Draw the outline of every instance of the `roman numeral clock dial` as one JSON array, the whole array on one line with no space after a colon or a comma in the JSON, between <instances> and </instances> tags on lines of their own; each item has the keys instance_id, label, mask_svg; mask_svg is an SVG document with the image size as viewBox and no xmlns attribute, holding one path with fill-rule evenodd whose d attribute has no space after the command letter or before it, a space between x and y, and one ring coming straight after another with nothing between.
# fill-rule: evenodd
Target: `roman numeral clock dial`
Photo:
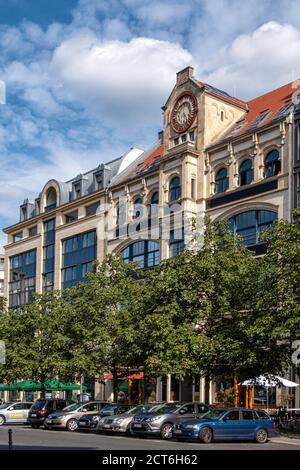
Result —
<instances>
[{"instance_id":1,"label":"roman numeral clock dial","mask_svg":"<svg viewBox=\"0 0 300 470\"><path fill-rule=\"evenodd\" d=\"M191 94L185 94L179 97L174 106L171 113L171 126L173 130L177 133L182 133L186 131L192 124L195 118L197 111L197 104L195 96Z\"/></svg>"}]
</instances>

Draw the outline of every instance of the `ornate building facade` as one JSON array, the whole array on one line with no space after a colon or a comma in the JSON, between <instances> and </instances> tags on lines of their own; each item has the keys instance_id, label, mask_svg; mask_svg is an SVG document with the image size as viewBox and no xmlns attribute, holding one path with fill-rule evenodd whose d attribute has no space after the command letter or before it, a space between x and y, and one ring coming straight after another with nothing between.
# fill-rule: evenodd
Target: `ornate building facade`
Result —
<instances>
[{"instance_id":1,"label":"ornate building facade","mask_svg":"<svg viewBox=\"0 0 300 470\"><path fill-rule=\"evenodd\" d=\"M266 251L259 234L277 219L292 220L292 211L297 203L296 187L299 183L299 112L295 114L295 94L299 88L291 83L249 101L241 100L195 78L191 66L177 73L177 82L163 108L163 129L156 144L148 151L132 148L124 155L66 182L55 180L48 181L35 201L25 200L20 209L20 221L4 230L9 239L5 248L5 294L10 308L16 308L30 301L33 292L42 292L74 286L91 270L95 259L103 260L107 253L121 253L125 261L137 261L141 268L150 268L166 258L174 256L190 246L192 220L197 220L197 229L200 234L204 216L208 215L213 219L229 219L233 231L241 236L245 244L259 255ZM169 376L165 382L157 380L157 399L205 399L203 379L197 384L177 383ZM209 402L215 402L216 387L211 383Z\"/></svg>"}]
</instances>

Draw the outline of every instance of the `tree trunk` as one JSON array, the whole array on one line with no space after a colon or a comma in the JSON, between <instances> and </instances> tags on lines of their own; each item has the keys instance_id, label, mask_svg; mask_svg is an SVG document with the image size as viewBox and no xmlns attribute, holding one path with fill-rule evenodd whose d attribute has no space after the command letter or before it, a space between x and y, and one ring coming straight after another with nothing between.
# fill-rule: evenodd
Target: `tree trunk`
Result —
<instances>
[{"instance_id":1,"label":"tree trunk","mask_svg":"<svg viewBox=\"0 0 300 470\"><path fill-rule=\"evenodd\" d=\"M44 399L46 395L45 384L45 382L46 378L44 374L42 374L40 378L41 380L41 398Z\"/></svg>"}]
</instances>

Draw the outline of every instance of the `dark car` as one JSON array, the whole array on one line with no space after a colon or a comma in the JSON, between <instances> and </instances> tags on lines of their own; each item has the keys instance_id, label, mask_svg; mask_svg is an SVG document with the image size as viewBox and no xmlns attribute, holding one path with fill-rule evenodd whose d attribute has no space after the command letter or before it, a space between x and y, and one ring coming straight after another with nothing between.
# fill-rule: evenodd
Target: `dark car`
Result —
<instances>
[{"instance_id":1,"label":"dark car","mask_svg":"<svg viewBox=\"0 0 300 470\"><path fill-rule=\"evenodd\" d=\"M67 406L75 402L73 400L63 399L39 399L34 402L29 411L27 420L27 424L34 428L38 428L43 425L45 420L49 415L55 411L61 411Z\"/></svg>"},{"instance_id":2,"label":"dark car","mask_svg":"<svg viewBox=\"0 0 300 470\"><path fill-rule=\"evenodd\" d=\"M140 414L135 416L131 422L131 433L139 435L158 435L163 439L172 439L172 431L173 425L179 421L183 417L188 419L203 415L212 409L209 405L202 403L188 402L190 403L168 403L161 407L155 412Z\"/></svg>"},{"instance_id":3,"label":"dark car","mask_svg":"<svg viewBox=\"0 0 300 470\"><path fill-rule=\"evenodd\" d=\"M212 410L200 419L185 420L183 419L175 424L172 431L173 437L180 439L198 440L203 443L209 443L215 440L253 440L258 443L262 444L267 442L268 438L278 436L277 426L273 418L268 415L265 411L260 409L232 408L220 409Z\"/></svg>"},{"instance_id":4,"label":"dark car","mask_svg":"<svg viewBox=\"0 0 300 470\"><path fill-rule=\"evenodd\" d=\"M90 431L94 430L98 430L98 424L101 419L107 416L114 416L125 412L131 408L131 405L127 405L111 403L104 406L101 411L96 413L83 416L79 419L78 424L78 430Z\"/></svg>"}]
</instances>

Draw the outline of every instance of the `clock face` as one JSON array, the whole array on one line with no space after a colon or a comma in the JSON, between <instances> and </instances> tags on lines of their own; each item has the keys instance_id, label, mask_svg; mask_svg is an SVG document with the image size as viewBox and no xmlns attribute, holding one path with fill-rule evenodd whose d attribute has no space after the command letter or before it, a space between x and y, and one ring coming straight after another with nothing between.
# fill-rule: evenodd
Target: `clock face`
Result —
<instances>
[{"instance_id":1,"label":"clock face","mask_svg":"<svg viewBox=\"0 0 300 470\"><path fill-rule=\"evenodd\" d=\"M195 96L191 94L185 94L179 97L174 106L171 113L171 126L173 130L177 133L182 133L186 131L190 127L194 120L196 115L197 109L197 104Z\"/></svg>"}]
</instances>

